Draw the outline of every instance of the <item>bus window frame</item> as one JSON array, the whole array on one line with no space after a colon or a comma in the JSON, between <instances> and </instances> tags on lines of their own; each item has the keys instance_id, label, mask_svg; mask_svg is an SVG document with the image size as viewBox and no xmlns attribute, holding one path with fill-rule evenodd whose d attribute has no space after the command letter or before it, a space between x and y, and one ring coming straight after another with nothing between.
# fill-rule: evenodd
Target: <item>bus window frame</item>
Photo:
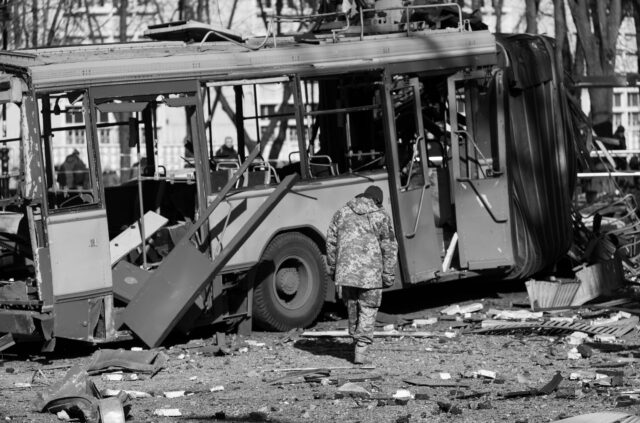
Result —
<instances>
[{"instance_id":1,"label":"bus window frame","mask_svg":"<svg viewBox=\"0 0 640 423\"><path fill-rule=\"evenodd\" d=\"M38 118L40 141L44 154L44 159L45 193L43 200L45 212L51 215L71 212L98 209L104 209L104 194L99 176L100 163L97 157L96 146L97 140L95 130L94 117L91 112L90 88L78 90L71 90L38 92L35 97L35 101L38 107L41 120ZM84 127L87 153L87 168L90 181L90 188L86 189L69 191L71 196L80 195L84 192L88 192L92 197L91 203L73 205L64 207L60 206L52 208L49 199L49 192L57 193L63 191L56 187L56 177L55 166L53 162L53 146L51 140L55 132L67 131L71 128L79 128ZM61 94L79 92L82 97L82 107L83 124L79 125L51 127L51 114L55 112L51 108L51 94Z\"/></svg>"},{"instance_id":2,"label":"bus window frame","mask_svg":"<svg viewBox=\"0 0 640 423\"><path fill-rule=\"evenodd\" d=\"M350 113L367 111L380 113L381 117L384 108L384 104L371 104L363 106L343 107L319 110L307 110L306 105L313 105L313 98L308 98L302 99L302 84L309 82L317 82L323 79L340 79L345 77L344 69L330 72L326 72L310 74L295 74L296 81L294 95L296 95L296 111L300 114L296 118L298 129L299 150L307 154L300 154L302 165L304 162L303 173L303 179L311 180L316 179L311 172L311 168L310 157L308 149L313 148L310 144L313 133L311 124L309 130L305 132L304 123L307 118L324 115L339 114L344 114L346 122L350 120L348 117ZM373 91L380 91L384 81L384 69L379 68L365 70L359 69L354 71L359 74L366 74L375 76L374 80L371 84ZM345 126L345 149L347 163L350 159L349 150L352 146L350 140L351 137L349 125ZM330 177L338 177L342 175L346 175L358 173L358 169L353 169L349 167L336 175ZM385 149L379 157L384 158L386 154L386 141L384 139L382 145ZM384 135L384 125L381 119L382 129ZM386 163L383 159L382 164L386 167Z\"/></svg>"},{"instance_id":3,"label":"bus window frame","mask_svg":"<svg viewBox=\"0 0 640 423\"><path fill-rule=\"evenodd\" d=\"M209 163L206 145L207 142L203 109L204 105L201 89L202 82L196 79L186 80L166 80L158 82L151 82L136 84L106 85L90 88L92 100L92 107L98 108L97 102L107 103L116 100L121 100L125 103L131 99L138 99L143 102L161 95L184 94L179 100L169 100L166 107L182 107L186 109L193 108L193 112L188 112L188 118L191 129L191 135L194 151L194 161L196 172L195 183L196 181L198 203L197 212L200 213L206 209L208 196L211 195L211 184L208 177ZM196 134L198 139L193 139Z\"/></svg>"}]
</instances>

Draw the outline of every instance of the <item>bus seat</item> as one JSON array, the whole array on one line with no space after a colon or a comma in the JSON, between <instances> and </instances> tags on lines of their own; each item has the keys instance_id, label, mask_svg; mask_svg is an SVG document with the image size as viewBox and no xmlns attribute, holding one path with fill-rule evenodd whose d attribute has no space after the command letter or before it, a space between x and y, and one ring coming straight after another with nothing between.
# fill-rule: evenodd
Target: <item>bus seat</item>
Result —
<instances>
[{"instance_id":1,"label":"bus seat","mask_svg":"<svg viewBox=\"0 0 640 423\"><path fill-rule=\"evenodd\" d=\"M232 159L216 158L215 161L216 167L215 165L215 170L230 169L239 169L240 165L240 164L237 159Z\"/></svg>"},{"instance_id":2,"label":"bus seat","mask_svg":"<svg viewBox=\"0 0 640 423\"><path fill-rule=\"evenodd\" d=\"M337 163L333 163L331 157L327 155L309 155L309 162L311 174L313 177L332 176L336 176L338 173Z\"/></svg>"},{"instance_id":3,"label":"bus seat","mask_svg":"<svg viewBox=\"0 0 640 423\"><path fill-rule=\"evenodd\" d=\"M246 177L244 185L246 187L250 187L258 185L268 185L270 181L271 176L271 172L267 169L268 170L256 170L250 171L246 173L247 177Z\"/></svg>"},{"instance_id":4,"label":"bus seat","mask_svg":"<svg viewBox=\"0 0 640 423\"><path fill-rule=\"evenodd\" d=\"M221 190L227 183L231 179L233 171L230 167L229 169L211 170L210 175L211 186L212 192L216 192Z\"/></svg>"}]
</instances>

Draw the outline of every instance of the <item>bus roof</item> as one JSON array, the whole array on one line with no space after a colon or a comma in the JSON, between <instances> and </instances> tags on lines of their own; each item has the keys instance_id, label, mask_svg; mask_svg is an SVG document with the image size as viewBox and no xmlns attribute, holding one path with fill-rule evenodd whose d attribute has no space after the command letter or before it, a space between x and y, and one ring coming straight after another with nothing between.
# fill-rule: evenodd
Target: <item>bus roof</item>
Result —
<instances>
[{"instance_id":1,"label":"bus roof","mask_svg":"<svg viewBox=\"0 0 640 423\"><path fill-rule=\"evenodd\" d=\"M14 51L0 53L0 68L11 74L25 75L36 90L46 91L84 87L90 85L104 85L192 79L209 80L226 80L242 78L256 78L295 73L306 75L347 72L393 66L400 70L408 67L413 71L435 71L456 68L487 66L496 63L496 45L494 36L487 31L429 30L423 31L348 38L317 44L298 43L291 37L270 39L262 49L253 50L238 43L220 42L193 44L181 42L145 42L121 44L87 45Z\"/></svg>"}]
</instances>

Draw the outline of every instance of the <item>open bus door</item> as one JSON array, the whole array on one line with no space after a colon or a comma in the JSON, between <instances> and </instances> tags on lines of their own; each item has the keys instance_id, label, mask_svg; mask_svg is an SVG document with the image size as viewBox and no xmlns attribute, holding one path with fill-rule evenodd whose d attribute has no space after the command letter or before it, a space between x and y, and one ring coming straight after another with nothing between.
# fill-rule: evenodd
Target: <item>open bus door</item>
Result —
<instances>
[{"instance_id":1,"label":"open bus door","mask_svg":"<svg viewBox=\"0 0 640 423\"><path fill-rule=\"evenodd\" d=\"M99 183L99 165L96 158L95 131L95 115L89 106L89 97L85 93L76 104L69 105L67 109L73 108L78 117L78 122L84 122L83 128L78 127L71 134L74 144L63 150L53 171L55 180L51 181L49 189L47 227L50 245L53 285L53 293L57 298L72 297L89 292L95 294L102 290L106 293L111 291L111 270L109 258L109 240L107 226L107 217ZM66 96L45 97L43 109L47 109L52 100L59 105Z\"/></svg>"},{"instance_id":2,"label":"open bus door","mask_svg":"<svg viewBox=\"0 0 640 423\"><path fill-rule=\"evenodd\" d=\"M87 91L46 94L41 97L43 120L43 137L47 151L47 212L45 218L51 265L50 274L56 310L54 332L56 336L80 339L91 338L95 333L101 309L107 316L112 308L112 277L109 256L109 240L106 211L99 179L100 167L97 157L96 126L96 117L90 106L90 99ZM60 129L51 127L51 114L63 114L67 116L66 122L78 123L80 125L67 125L70 144L61 146L51 146L52 133ZM112 322L106 319L100 333L105 334L113 333Z\"/></svg>"},{"instance_id":3,"label":"open bus door","mask_svg":"<svg viewBox=\"0 0 640 423\"><path fill-rule=\"evenodd\" d=\"M390 160L388 159L390 187L394 216L396 236L399 244L399 261L404 283L417 283L434 278L441 265L440 252L438 245L433 212L431 187L427 173L427 162L419 84L418 78L396 80L392 82L387 79L385 84L384 95L387 148L390 153Z\"/></svg>"},{"instance_id":4,"label":"open bus door","mask_svg":"<svg viewBox=\"0 0 640 423\"><path fill-rule=\"evenodd\" d=\"M458 248L460 267L470 270L496 268L513 264L513 256L509 215L509 190L506 165L505 94L503 72L499 70L490 75L483 71L458 73L448 78L448 96L452 158L451 171L457 230L459 239Z\"/></svg>"}]
</instances>

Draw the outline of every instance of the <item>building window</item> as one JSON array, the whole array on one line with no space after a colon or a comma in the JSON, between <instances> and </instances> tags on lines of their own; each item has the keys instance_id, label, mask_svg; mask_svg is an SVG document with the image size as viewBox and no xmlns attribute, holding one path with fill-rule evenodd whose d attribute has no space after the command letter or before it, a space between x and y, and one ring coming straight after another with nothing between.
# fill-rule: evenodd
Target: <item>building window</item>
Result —
<instances>
[{"instance_id":1,"label":"building window","mask_svg":"<svg viewBox=\"0 0 640 423\"><path fill-rule=\"evenodd\" d=\"M628 96L628 106L631 107L636 107L640 106L640 95L637 93L629 93Z\"/></svg>"},{"instance_id":2,"label":"building window","mask_svg":"<svg viewBox=\"0 0 640 423\"><path fill-rule=\"evenodd\" d=\"M640 113L636 112L630 112L629 115L629 122L630 126L640 126Z\"/></svg>"},{"instance_id":3,"label":"building window","mask_svg":"<svg viewBox=\"0 0 640 423\"><path fill-rule=\"evenodd\" d=\"M621 97L622 97L621 93L614 93L613 96L613 106L616 107L620 107L622 106L621 101Z\"/></svg>"},{"instance_id":4,"label":"building window","mask_svg":"<svg viewBox=\"0 0 640 423\"><path fill-rule=\"evenodd\" d=\"M622 125L622 113L613 113L613 115L612 124L613 128L617 128L617 127Z\"/></svg>"},{"instance_id":5,"label":"building window","mask_svg":"<svg viewBox=\"0 0 640 423\"><path fill-rule=\"evenodd\" d=\"M83 109L75 107L73 108L69 107L71 108L67 108L65 112L65 116L66 124L71 125L84 123L84 122L82 110Z\"/></svg>"}]
</instances>

